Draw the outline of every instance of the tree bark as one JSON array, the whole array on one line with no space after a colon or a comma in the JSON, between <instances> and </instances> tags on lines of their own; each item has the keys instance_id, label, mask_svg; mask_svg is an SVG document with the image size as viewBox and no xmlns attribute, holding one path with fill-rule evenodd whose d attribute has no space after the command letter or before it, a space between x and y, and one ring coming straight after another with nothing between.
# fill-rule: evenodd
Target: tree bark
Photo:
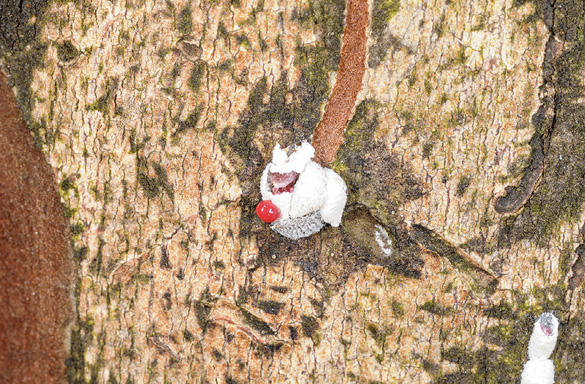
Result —
<instances>
[{"instance_id":1,"label":"tree bark","mask_svg":"<svg viewBox=\"0 0 585 384\"><path fill-rule=\"evenodd\" d=\"M78 278L75 300L79 317L73 328L67 368L70 382L137 383L350 382L371 383L518 382L535 318L550 310L561 320L559 342L553 355L559 383L579 382L585 374L581 359L583 331L583 222L585 165L584 94L582 80L585 11L581 0L531 1L498 0L462 1L370 0L365 77L333 167L348 184L348 206L341 226L295 242L278 236L254 215L260 176L276 143L285 147L310 138L321 119L334 86L342 49L345 8L344 0L278 0L172 1L130 0L36 3L29 8L12 5L20 23L2 22L2 68L9 74L29 128L55 174L69 218Z\"/></svg>"}]
</instances>

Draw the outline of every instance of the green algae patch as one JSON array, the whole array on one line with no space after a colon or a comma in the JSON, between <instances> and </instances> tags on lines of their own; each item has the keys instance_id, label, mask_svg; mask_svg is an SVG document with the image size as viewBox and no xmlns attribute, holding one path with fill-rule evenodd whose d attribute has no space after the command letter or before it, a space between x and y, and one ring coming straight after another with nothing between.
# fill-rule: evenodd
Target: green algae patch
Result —
<instances>
[{"instance_id":1,"label":"green algae patch","mask_svg":"<svg viewBox=\"0 0 585 384\"><path fill-rule=\"evenodd\" d=\"M396 223L397 217L391 213L396 212L398 207L407 201L420 198L425 193L421 182L413 173L408 165L403 163L397 156L390 153L384 144L377 142L374 136L380 124L379 117L380 104L372 100L364 100L356 108L353 118L349 123L345 133L345 141L338 151L337 158L331 167L339 173L348 184L348 204L359 203L371 209L373 214L385 224Z\"/></svg>"},{"instance_id":2,"label":"green algae patch","mask_svg":"<svg viewBox=\"0 0 585 384\"><path fill-rule=\"evenodd\" d=\"M187 5L181 10L177 16L176 23L176 28L183 38L191 34L193 30L192 9L190 5Z\"/></svg>"},{"instance_id":3,"label":"green algae patch","mask_svg":"<svg viewBox=\"0 0 585 384\"><path fill-rule=\"evenodd\" d=\"M257 131L263 122L263 104L262 102L264 95L268 90L268 85L266 77L262 77L254 86L249 95L246 109L239 119L238 126L234 128L226 128L221 134L219 139L220 147L224 153L232 157L237 156L243 161L250 156L255 149L252 145L253 140Z\"/></svg>"},{"instance_id":4,"label":"green algae patch","mask_svg":"<svg viewBox=\"0 0 585 384\"><path fill-rule=\"evenodd\" d=\"M70 40L68 40L60 44L57 45L57 53L58 57L61 62L67 62L72 61L80 55L80 51L74 46Z\"/></svg>"},{"instance_id":5,"label":"green algae patch","mask_svg":"<svg viewBox=\"0 0 585 384\"><path fill-rule=\"evenodd\" d=\"M98 276L101 274L103 263L103 249L106 243L102 238L98 238L98 247L96 255L93 260L89 263L88 268L89 272L94 275Z\"/></svg>"},{"instance_id":6,"label":"green algae patch","mask_svg":"<svg viewBox=\"0 0 585 384\"><path fill-rule=\"evenodd\" d=\"M36 121L31 114L35 104L35 98L30 87L32 80L31 74L34 73L35 69L43 66L48 46L46 44L36 41L30 41L31 48L27 50L17 50L5 52L1 46L0 53L10 71L7 72L10 74L9 82L19 90L16 94L18 104L22 112L24 121L33 134L35 145L41 150L43 146L52 144L56 136L56 131L52 131L48 128L45 120Z\"/></svg>"},{"instance_id":7,"label":"green algae patch","mask_svg":"<svg viewBox=\"0 0 585 384\"><path fill-rule=\"evenodd\" d=\"M533 20L538 19L544 20L549 26L552 21L551 18L552 14L550 5L552 3L548 0L514 0L512 6L517 7L523 6L528 3L532 4L534 7L534 13L522 21L525 23L529 23Z\"/></svg>"},{"instance_id":8,"label":"green algae patch","mask_svg":"<svg viewBox=\"0 0 585 384\"><path fill-rule=\"evenodd\" d=\"M447 316L454 313L454 309L446 307L434 300L432 300L424 303L419 307L420 309L428 312L435 315L442 316Z\"/></svg>"},{"instance_id":9,"label":"green algae patch","mask_svg":"<svg viewBox=\"0 0 585 384\"><path fill-rule=\"evenodd\" d=\"M89 247L85 246L80 246L82 247L74 247L73 252L73 259L79 263L87 259L87 255L89 254Z\"/></svg>"},{"instance_id":10,"label":"green algae patch","mask_svg":"<svg viewBox=\"0 0 585 384\"><path fill-rule=\"evenodd\" d=\"M374 0L372 12L371 31L371 37L374 41L370 49L368 61L368 65L371 69L381 65L391 47L399 49L403 46L398 38L390 34L385 33L385 30L389 22L398 12L400 8L400 0Z\"/></svg>"},{"instance_id":11,"label":"green algae patch","mask_svg":"<svg viewBox=\"0 0 585 384\"><path fill-rule=\"evenodd\" d=\"M280 311L285 305L284 303L279 302L272 300L264 301L262 300L258 302L258 308L264 312L270 314L274 315L278 315Z\"/></svg>"},{"instance_id":12,"label":"green algae patch","mask_svg":"<svg viewBox=\"0 0 585 384\"><path fill-rule=\"evenodd\" d=\"M318 321L315 317L307 315L301 315L301 326L303 333L303 335L312 339L315 346L319 345L322 339L322 335L320 331L319 332L320 325Z\"/></svg>"},{"instance_id":13,"label":"green algae patch","mask_svg":"<svg viewBox=\"0 0 585 384\"><path fill-rule=\"evenodd\" d=\"M75 328L71 332L70 353L69 357L65 360L66 373L70 383L85 383L84 376L85 360L84 356L85 350L85 344L83 340L83 335L80 329Z\"/></svg>"},{"instance_id":14,"label":"green algae patch","mask_svg":"<svg viewBox=\"0 0 585 384\"><path fill-rule=\"evenodd\" d=\"M582 315L569 318L567 322L561 322L559 337L556 349L552 357L555 363L556 377L557 382L562 383L574 383L582 381L585 376L585 366L583 363L582 353L585 349L585 341L582 336L585 335L585 322Z\"/></svg>"},{"instance_id":15,"label":"green algae patch","mask_svg":"<svg viewBox=\"0 0 585 384\"><path fill-rule=\"evenodd\" d=\"M59 184L59 188L63 197L64 198L69 195L69 191L73 191L73 195L76 197L79 197L79 190L77 186L74 181L75 176L74 175L68 176L64 175L60 183Z\"/></svg>"},{"instance_id":16,"label":"green algae patch","mask_svg":"<svg viewBox=\"0 0 585 384\"><path fill-rule=\"evenodd\" d=\"M392 312L395 317L400 317L404 316L405 313L404 306L403 304L395 300L392 300L391 307Z\"/></svg>"},{"instance_id":17,"label":"green algae patch","mask_svg":"<svg viewBox=\"0 0 585 384\"><path fill-rule=\"evenodd\" d=\"M355 157L365 151L373 148L375 141L375 134L379 127L380 123L379 115L382 105L374 100L367 99L361 102L356 108L353 116L346 129L344 136L344 142L338 152L337 159L332 165L333 169L343 170L341 169L352 165L356 162ZM353 163L347 164L349 160Z\"/></svg>"},{"instance_id":18,"label":"green algae patch","mask_svg":"<svg viewBox=\"0 0 585 384\"><path fill-rule=\"evenodd\" d=\"M466 190L470 185L472 180L470 175L464 175L462 176L461 176L457 186L456 193L456 195L460 197L464 195Z\"/></svg>"},{"instance_id":19,"label":"green algae patch","mask_svg":"<svg viewBox=\"0 0 585 384\"><path fill-rule=\"evenodd\" d=\"M80 223L71 224L70 226L70 230L71 234L73 237L77 237L85 230L85 226L83 223L79 222Z\"/></svg>"},{"instance_id":20,"label":"green algae patch","mask_svg":"<svg viewBox=\"0 0 585 384\"><path fill-rule=\"evenodd\" d=\"M207 65L204 61L197 61L194 65L191 71L187 84L188 86L193 92L198 93L200 89L203 77L206 71Z\"/></svg>"},{"instance_id":21,"label":"green algae patch","mask_svg":"<svg viewBox=\"0 0 585 384\"><path fill-rule=\"evenodd\" d=\"M372 337L378 346L384 349L387 337L391 335L394 331L394 327L380 327L377 325L371 323L366 326L366 329L371 337Z\"/></svg>"},{"instance_id":22,"label":"green algae patch","mask_svg":"<svg viewBox=\"0 0 585 384\"><path fill-rule=\"evenodd\" d=\"M105 88L106 90L104 94L96 99L93 103L86 105L85 109L88 111L98 111L105 115L109 114L109 106L112 99L119 85L119 78L110 77L106 82Z\"/></svg>"},{"instance_id":23,"label":"green algae patch","mask_svg":"<svg viewBox=\"0 0 585 384\"><path fill-rule=\"evenodd\" d=\"M193 301L193 307L198 325L202 329L202 333L206 333L207 329L210 324L210 321L209 317L211 310L217 299L212 297L208 289L207 289L200 295L199 299Z\"/></svg>"},{"instance_id":24,"label":"green algae patch","mask_svg":"<svg viewBox=\"0 0 585 384\"><path fill-rule=\"evenodd\" d=\"M242 316L243 322L263 335L273 335L277 333L269 325L269 324L259 318L243 308L239 307L240 312Z\"/></svg>"},{"instance_id":25,"label":"green algae patch","mask_svg":"<svg viewBox=\"0 0 585 384\"><path fill-rule=\"evenodd\" d=\"M502 320L512 320L514 317L514 312L512 307L508 302L502 301L499 303L484 309L483 314L489 317L496 318Z\"/></svg>"},{"instance_id":26,"label":"green algae patch","mask_svg":"<svg viewBox=\"0 0 585 384\"><path fill-rule=\"evenodd\" d=\"M336 70L340 58L341 40L341 35L343 31L344 21L345 1L337 0L314 0L308 2L308 7L299 10L295 18L299 22L302 27L311 28L316 25L319 29L322 39L321 43L314 46L312 53L317 54L311 59L314 61L319 61L325 66L327 70ZM323 56L328 52L332 54L329 56Z\"/></svg>"},{"instance_id":27,"label":"green algae patch","mask_svg":"<svg viewBox=\"0 0 585 384\"><path fill-rule=\"evenodd\" d=\"M202 113L205 106L203 103L199 103L187 117L185 120L180 121L177 128L171 135L171 140L177 140L178 136L179 136L189 130L196 128Z\"/></svg>"},{"instance_id":28,"label":"green algae patch","mask_svg":"<svg viewBox=\"0 0 585 384\"><path fill-rule=\"evenodd\" d=\"M137 155L137 184L141 186L142 190L149 199L153 199L162 195L162 194L166 194L173 203L174 201L174 189L168 177L168 174L166 170L161 164L154 162L149 163L146 159L139 155ZM156 176L150 176L149 172L151 166Z\"/></svg>"}]
</instances>

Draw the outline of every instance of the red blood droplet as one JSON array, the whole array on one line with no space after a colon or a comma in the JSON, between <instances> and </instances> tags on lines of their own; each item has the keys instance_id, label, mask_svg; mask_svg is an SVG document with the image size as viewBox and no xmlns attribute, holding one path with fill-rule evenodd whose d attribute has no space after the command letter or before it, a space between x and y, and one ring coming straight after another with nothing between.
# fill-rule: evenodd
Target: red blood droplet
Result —
<instances>
[{"instance_id":1,"label":"red blood droplet","mask_svg":"<svg viewBox=\"0 0 585 384\"><path fill-rule=\"evenodd\" d=\"M270 200L264 200L257 205L256 210L258 217L262 220L268 223L272 223L280 217L280 211L276 205Z\"/></svg>"}]
</instances>

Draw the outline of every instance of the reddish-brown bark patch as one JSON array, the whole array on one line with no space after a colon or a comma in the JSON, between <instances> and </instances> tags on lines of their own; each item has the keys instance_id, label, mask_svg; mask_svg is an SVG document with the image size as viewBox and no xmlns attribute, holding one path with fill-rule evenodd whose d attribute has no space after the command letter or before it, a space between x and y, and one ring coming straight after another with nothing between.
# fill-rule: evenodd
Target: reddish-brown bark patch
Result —
<instances>
[{"instance_id":1,"label":"reddish-brown bark patch","mask_svg":"<svg viewBox=\"0 0 585 384\"><path fill-rule=\"evenodd\" d=\"M71 295L73 269L69 246L69 228L55 186L54 176L41 151L34 145L32 136L25 125L5 75L0 71L0 290L0 383L56 383L65 381L66 331L73 314Z\"/></svg>"},{"instance_id":2,"label":"reddish-brown bark patch","mask_svg":"<svg viewBox=\"0 0 585 384\"><path fill-rule=\"evenodd\" d=\"M316 153L316 161L323 165L327 165L334 160L337 152L344 139L344 130L350 118L358 94L362 86L362 80L365 72L367 40L367 29L369 21L368 4L367 0L347 0L347 13L343 36L340 60L335 84L323 117L314 134L313 143Z\"/></svg>"}]
</instances>

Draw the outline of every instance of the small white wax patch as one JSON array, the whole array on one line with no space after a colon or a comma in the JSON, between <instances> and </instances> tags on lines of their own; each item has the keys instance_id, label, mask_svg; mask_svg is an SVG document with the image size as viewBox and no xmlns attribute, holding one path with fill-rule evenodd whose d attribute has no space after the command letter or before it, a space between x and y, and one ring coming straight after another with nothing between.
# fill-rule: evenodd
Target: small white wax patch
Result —
<instances>
[{"instance_id":1,"label":"small white wax patch","mask_svg":"<svg viewBox=\"0 0 585 384\"><path fill-rule=\"evenodd\" d=\"M374 233L375 239L384 255L387 257L391 256L393 251L393 242L385 228L378 224L376 224Z\"/></svg>"},{"instance_id":2,"label":"small white wax patch","mask_svg":"<svg viewBox=\"0 0 585 384\"><path fill-rule=\"evenodd\" d=\"M528 347L528 360L524 366L521 378L521 384L550 384L554 383L554 363L549 359L556 345L558 334L559 321L552 313L543 313L535 323Z\"/></svg>"},{"instance_id":3,"label":"small white wax patch","mask_svg":"<svg viewBox=\"0 0 585 384\"><path fill-rule=\"evenodd\" d=\"M274 149L272 162L267 165L261 177L260 189L263 200L270 200L278 207L281 215L279 219L272 223L272 228L283 235L292 239L296 239L308 236L319 231L326 222L334 226L339 226L347 198L347 186L341 177L331 169L325 168L313 161L315 150L308 142L303 142L289 154L277 144ZM292 192L273 193L273 186L270 181L270 175L275 173L286 174L292 172L298 173L298 178L292 187Z\"/></svg>"}]
</instances>

